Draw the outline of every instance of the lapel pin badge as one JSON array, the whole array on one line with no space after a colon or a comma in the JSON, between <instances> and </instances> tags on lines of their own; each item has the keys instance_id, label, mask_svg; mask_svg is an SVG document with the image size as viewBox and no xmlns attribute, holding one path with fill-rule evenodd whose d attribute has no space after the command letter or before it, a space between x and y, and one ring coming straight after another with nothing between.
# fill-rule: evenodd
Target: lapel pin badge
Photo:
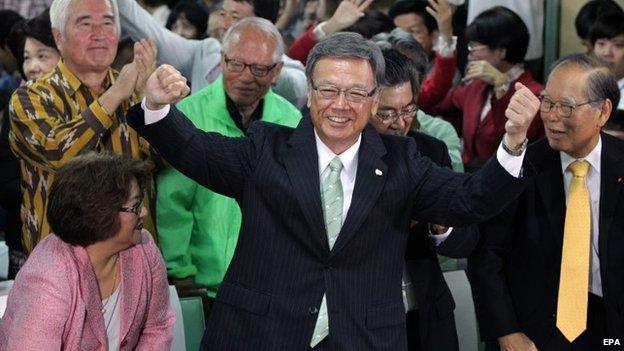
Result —
<instances>
[{"instance_id":1,"label":"lapel pin badge","mask_svg":"<svg viewBox=\"0 0 624 351\"><path fill-rule=\"evenodd\" d=\"M383 174L383 172L381 170L377 169L375 169L375 175L380 176L384 175Z\"/></svg>"},{"instance_id":2,"label":"lapel pin badge","mask_svg":"<svg viewBox=\"0 0 624 351\"><path fill-rule=\"evenodd\" d=\"M617 179L617 183L620 184L622 184L624 181L624 177L618 177Z\"/></svg>"}]
</instances>

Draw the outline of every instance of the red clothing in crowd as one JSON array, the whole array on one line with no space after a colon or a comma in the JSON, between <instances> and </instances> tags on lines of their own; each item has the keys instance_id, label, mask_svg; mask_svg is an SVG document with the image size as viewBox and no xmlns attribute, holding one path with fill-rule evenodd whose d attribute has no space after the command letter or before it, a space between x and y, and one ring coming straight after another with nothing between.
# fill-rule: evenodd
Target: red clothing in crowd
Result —
<instances>
[{"instance_id":1,"label":"red clothing in crowd","mask_svg":"<svg viewBox=\"0 0 624 351\"><path fill-rule=\"evenodd\" d=\"M454 110L462 113L463 162L467 163L474 158L489 158L495 153L505 132L504 126L506 122L505 111L514 92L515 82L520 82L529 88L537 96L543 89L542 85L533 79L529 71L524 71L517 80L511 83L507 92L501 99L496 99L492 93L490 110L481 121L481 113L491 87L490 85L480 80L473 80L469 85L452 88L441 103L431 112L444 115ZM529 129L527 136L531 142L544 135L543 125L540 118L536 115Z\"/></svg>"}]
</instances>

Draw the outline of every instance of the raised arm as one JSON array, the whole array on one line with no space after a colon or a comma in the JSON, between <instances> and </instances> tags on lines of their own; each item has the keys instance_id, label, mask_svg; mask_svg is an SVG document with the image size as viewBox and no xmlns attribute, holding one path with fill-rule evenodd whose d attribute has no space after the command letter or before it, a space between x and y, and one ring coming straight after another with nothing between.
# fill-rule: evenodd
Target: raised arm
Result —
<instances>
[{"instance_id":1,"label":"raised arm","mask_svg":"<svg viewBox=\"0 0 624 351\"><path fill-rule=\"evenodd\" d=\"M107 91L78 114L73 114L71 105L52 88L38 83L31 86L18 89L11 98L10 109L10 120L11 126L10 141L13 151L21 158L44 169L53 170L61 166L84 150L95 149L101 138L107 133L109 129L118 124L124 113L124 109L120 107L122 103L132 96L137 78L136 64L132 63L125 65L117 79Z\"/></svg>"},{"instance_id":2,"label":"raised arm","mask_svg":"<svg viewBox=\"0 0 624 351\"><path fill-rule=\"evenodd\" d=\"M194 51L198 49L201 45L214 45L217 51L220 46L217 40L213 38L205 39L206 43L202 44L202 41L186 39L170 31L161 25L145 10L139 6L135 0L118 0L119 13L123 29L126 30L135 41L140 39L149 38L154 40L159 50L158 55L158 62L170 64L180 70L184 76L190 77L193 63Z\"/></svg>"},{"instance_id":3,"label":"raised arm","mask_svg":"<svg viewBox=\"0 0 624 351\"><path fill-rule=\"evenodd\" d=\"M230 138L214 133L207 133L196 128L183 114L170 104L185 96L189 90L185 78L171 66L162 65L149 78L146 87L146 97L144 101L144 108L137 104L128 112L128 122L142 136L174 167L189 178L214 191L230 197L238 198L242 193L245 180L252 172L256 163L256 153L261 146L256 144L263 142L263 137ZM254 127L247 132L250 136L254 134Z\"/></svg>"}]
</instances>

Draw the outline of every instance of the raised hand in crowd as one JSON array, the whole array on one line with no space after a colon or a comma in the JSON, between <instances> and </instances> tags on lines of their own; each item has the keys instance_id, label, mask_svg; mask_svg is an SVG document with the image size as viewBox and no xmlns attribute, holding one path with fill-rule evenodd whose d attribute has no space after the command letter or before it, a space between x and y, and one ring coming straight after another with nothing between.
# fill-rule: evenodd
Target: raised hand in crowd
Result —
<instances>
[{"instance_id":1,"label":"raised hand in crowd","mask_svg":"<svg viewBox=\"0 0 624 351\"><path fill-rule=\"evenodd\" d=\"M284 6L280 15L275 25L278 30L282 31L286 29L290 23L297 15L297 14L301 0L285 0Z\"/></svg>"},{"instance_id":2,"label":"raised hand in crowd","mask_svg":"<svg viewBox=\"0 0 624 351\"><path fill-rule=\"evenodd\" d=\"M145 88L146 105L149 110L159 110L169 104L173 104L186 96L190 91L185 77L180 74L180 72L171 65L163 64L156 69L150 76L147 81Z\"/></svg>"},{"instance_id":3,"label":"raised hand in crowd","mask_svg":"<svg viewBox=\"0 0 624 351\"><path fill-rule=\"evenodd\" d=\"M473 79L479 79L491 85L495 88L504 86L508 84L506 75L497 69L486 60L480 60L476 61L472 61L468 63L463 81L469 81ZM505 91L500 89L495 89L496 99L501 98Z\"/></svg>"},{"instance_id":4,"label":"raised hand in crowd","mask_svg":"<svg viewBox=\"0 0 624 351\"><path fill-rule=\"evenodd\" d=\"M426 8L427 12L433 16L437 22L439 35L445 38L446 42L451 43L453 34L452 29L452 20L456 7L452 5L446 0L429 0L429 6Z\"/></svg>"},{"instance_id":5,"label":"raised hand in crowd","mask_svg":"<svg viewBox=\"0 0 624 351\"><path fill-rule=\"evenodd\" d=\"M144 88L149 76L155 71L156 67L157 48L154 40L151 39L147 40L143 39L135 43L134 48L134 61L136 64L137 74L137 80L135 90L138 94L143 95Z\"/></svg>"},{"instance_id":6,"label":"raised hand in crowd","mask_svg":"<svg viewBox=\"0 0 624 351\"><path fill-rule=\"evenodd\" d=\"M509 334L498 338L499 343L501 351L539 351L534 344L525 334L520 332Z\"/></svg>"},{"instance_id":7,"label":"raised hand in crowd","mask_svg":"<svg viewBox=\"0 0 624 351\"><path fill-rule=\"evenodd\" d=\"M134 92L137 80L138 74L135 60L134 61L123 66L117 78L110 88L99 97L98 100L108 115L111 115L119 106L122 102L130 98Z\"/></svg>"},{"instance_id":8,"label":"raised hand in crowd","mask_svg":"<svg viewBox=\"0 0 624 351\"><path fill-rule=\"evenodd\" d=\"M539 110L540 100L531 90L521 83L516 82L514 87L516 91L512 97L504 114L508 119L505 125L505 129L506 133L504 139L505 145L512 147L520 146L526 139L529 126Z\"/></svg>"},{"instance_id":9,"label":"raised hand in crowd","mask_svg":"<svg viewBox=\"0 0 624 351\"><path fill-rule=\"evenodd\" d=\"M364 16L364 12L374 0L342 0L333 15L323 26L323 32L328 36L344 29L354 24L359 19Z\"/></svg>"}]
</instances>

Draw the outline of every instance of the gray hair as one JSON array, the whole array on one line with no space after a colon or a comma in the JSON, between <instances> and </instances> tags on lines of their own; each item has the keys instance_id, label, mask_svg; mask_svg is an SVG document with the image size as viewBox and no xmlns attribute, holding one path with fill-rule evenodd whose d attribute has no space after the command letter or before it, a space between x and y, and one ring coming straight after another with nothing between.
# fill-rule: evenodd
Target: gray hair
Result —
<instances>
[{"instance_id":1,"label":"gray hair","mask_svg":"<svg viewBox=\"0 0 624 351\"><path fill-rule=\"evenodd\" d=\"M240 39L240 33L247 28L252 28L254 31L262 33L265 37L272 38L276 43L276 47L273 54L273 60L277 62L281 61L285 50L285 46L281 35L275 25L266 19L258 17L247 17L237 22L227 30L222 39L222 50L227 53L231 45Z\"/></svg>"},{"instance_id":2,"label":"gray hair","mask_svg":"<svg viewBox=\"0 0 624 351\"><path fill-rule=\"evenodd\" d=\"M69 8L72 2L79 0L54 0L51 5L49 11L50 17L51 27L59 31L62 37L65 38L65 27L68 21L69 17ZM119 36L121 32L119 17L118 5L116 0L105 0L108 1L113 11L115 24L117 31L117 36Z\"/></svg>"},{"instance_id":3,"label":"gray hair","mask_svg":"<svg viewBox=\"0 0 624 351\"><path fill-rule=\"evenodd\" d=\"M596 57L583 54L574 54L562 58L555 62L551 71L551 75L558 68L569 66L575 66L590 73L587 79L585 90L586 98L590 101L597 101L591 104L594 107L598 107L603 100L608 99L611 101L613 106L611 116L613 116L617 109L616 108L620 100L620 91L615 77L605 62Z\"/></svg>"},{"instance_id":4,"label":"gray hair","mask_svg":"<svg viewBox=\"0 0 624 351\"><path fill-rule=\"evenodd\" d=\"M349 32L339 32L319 42L312 50L308 57L306 68L306 75L309 82L311 82L315 66L319 60L326 57L341 58L353 58L365 60L369 62L373 71L375 86L380 85L384 83L385 62L381 50L372 41L364 39L360 34Z\"/></svg>"},{"instance_id":5,"label":"gray hair","mask_svg":"<svg viewBox=\"0 0 624 351\"><path fill-rule=\"evenodd\" d=\"M401 28L395 28L389 33L381 33L376 35L371 39L382 49L394 48L412 60L416 67L419 73L421 78L425 78L429 63L428 55L418 41L413 37L411 33Z\"/></svg>"}]
</instances>

